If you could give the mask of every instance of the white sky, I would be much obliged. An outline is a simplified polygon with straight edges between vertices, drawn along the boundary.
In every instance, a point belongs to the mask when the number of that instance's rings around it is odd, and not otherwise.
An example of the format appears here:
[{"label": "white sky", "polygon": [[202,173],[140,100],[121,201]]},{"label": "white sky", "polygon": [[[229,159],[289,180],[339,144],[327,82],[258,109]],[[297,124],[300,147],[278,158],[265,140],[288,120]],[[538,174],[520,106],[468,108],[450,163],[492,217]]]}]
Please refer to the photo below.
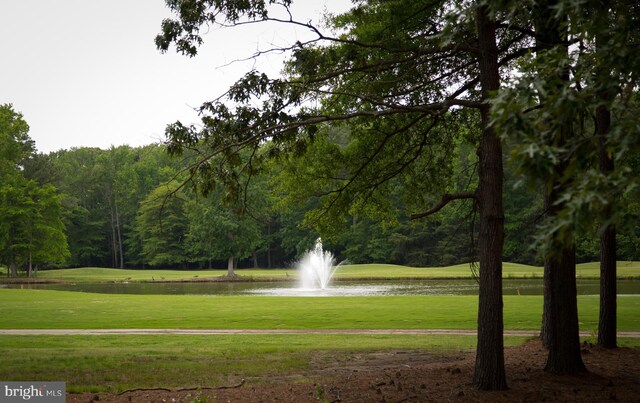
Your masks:
[{"label": "white sky", "polygon": [[[154,39],[160,28],[161,21],[171,15],[163,0],[5,0],[0,2],[0,104],[12,103],[15,110],[22,113],[30,128],[30,135],[39,151],[46,152],[83,146],[107,148],[113,145],[127,144],[137,146],[162,141],[166,124],[179,120],[186,124],[199,122],[193,108],[220,95],[234,82],[253,66],[252,62],[227,64],[231,61],[251,56],[257,49],[269,49],[271,44],[286,45],[305,38],[306,30],[262,25],[227,29],[213,29],[204,36],[205,44],[194,59],[179,55],[172,49],[163,55],[155,48]],[[340,12],[350,6],[350,0],[294,0],[294,18],[319,22],[323,11]],[[276,58],[262,60],[258,68],[271,74],[280,72],[280,60]]]}]

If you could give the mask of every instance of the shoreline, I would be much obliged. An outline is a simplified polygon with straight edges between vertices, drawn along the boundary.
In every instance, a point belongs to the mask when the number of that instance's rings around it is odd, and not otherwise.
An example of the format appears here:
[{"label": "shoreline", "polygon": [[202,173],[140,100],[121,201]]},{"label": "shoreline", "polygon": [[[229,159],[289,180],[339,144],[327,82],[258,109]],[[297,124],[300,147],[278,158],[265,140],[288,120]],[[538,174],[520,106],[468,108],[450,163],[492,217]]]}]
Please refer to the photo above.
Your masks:
[{"label": "shoreline", "polygon": [[[298,281],[298,277],[284,278],[268,278],[246,277],[237,275],[231,278],[224,275],[223,276],[203,278],[168,279],[120,280],[98,281],[78,281],[54,279],[46,279],[22,277],[12,277],[0,278],[0,285],[26,285],[49,284],[72,284],[81,283],[104,284],[120,284],[137,283],[144,284],[157,283],[161,284],[200,283],[260,283],[264,282],[279,283],[294,283]],[[473,277],[459,277],[455,276],[445,277],[420,276],[386,277],[364,276],[362,277],[350,277],[344,278],[336,277],[331,280],[334,282],[352,282],[365,281],[369,282],[382,281],[414,281],[443,280],[447,281],[458,280],[473,280]],[[506,276],[502,280],[542,280],[543,276]],[[640,280],[640,276],[618,276],[616,281],[635,280]],[[577,276],[576,278],[582,280],[598,280],[600,277],[592,276]]]}]

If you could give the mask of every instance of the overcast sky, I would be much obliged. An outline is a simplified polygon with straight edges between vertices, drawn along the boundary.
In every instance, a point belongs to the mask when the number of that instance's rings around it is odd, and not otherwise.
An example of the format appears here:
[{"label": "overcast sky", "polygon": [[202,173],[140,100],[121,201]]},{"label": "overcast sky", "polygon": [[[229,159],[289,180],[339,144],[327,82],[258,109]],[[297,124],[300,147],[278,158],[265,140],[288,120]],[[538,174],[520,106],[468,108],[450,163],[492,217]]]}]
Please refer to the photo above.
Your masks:
[{"label": "overcast sky", "polygon": [[[252,67],[252,62],[227,64],[232,61],[250,56],[258,49],[268,49],[272,44],[283,45],[291,44],[309,34],[305,30],[261,25],[229,29],[211,29],[205,37],[206,44],[194,59],[180,55],[172,50],[163,55],[155,49],[154,41],[162,20],[171,15],[162,0],[9,0],[0,2],[0,104],[12,103],[15,110],[22,113],[30,128],[30,135],[41,153],[67,148],[85,146],[107,148],[113,145],[127,144],[137,146],[162,141],[166,124],[179,120],[186,124],[199,121],[193,108],[221,94],[246,71]],[[297,0],[294,12],[297,19],[319,21],[323,10],[340,12],[350,5],[350,0]],[[273,74],[280,71],[280,59],[272,58],[263,61],[259,68]]]}]

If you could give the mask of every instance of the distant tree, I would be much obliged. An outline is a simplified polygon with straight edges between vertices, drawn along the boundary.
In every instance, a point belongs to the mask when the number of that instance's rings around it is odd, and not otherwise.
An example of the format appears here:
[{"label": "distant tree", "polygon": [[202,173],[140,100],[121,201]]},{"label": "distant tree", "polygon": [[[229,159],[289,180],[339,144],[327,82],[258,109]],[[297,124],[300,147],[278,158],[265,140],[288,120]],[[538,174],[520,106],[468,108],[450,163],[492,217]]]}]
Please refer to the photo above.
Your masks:
[{"label": "distant tree", "polygon": [[25,166],[35,155],[34,142],[28,137],[28,126],[20,114],[14,111],[11,105],[0,105],[0,264],[8,266],[10,276],[17,276],[19,267],[25,268],[29,277],[33,274],[34,265],[49,263],[62,263],[69,255],[62,217],[60,197],[52,184],[42,185],[34,180],[25,177]]},{"label": "distant tree", "polygon": [[70,253],[70,264],[74,266],[101,266],[108,267],[109,246],[105,229],[108,225],[106,206],[100,189],[101,185],[96,169],[96,163],[98,156],[104,152],[97,148],[88,148],[84,147],[67,150],[62,150],[52,153],[51,158],[57,174],[58,180],[56,185],[63,195],[64,219],[66,224]]},{"label": "distant tree", "polygon": [[185,200],[180,197],[175,197],[175,193],[180,184],[174,181],[159,186],[146,196],[140,207],[136,222],[136,228],[142,243],[142,253],[145,263],[154,266],[178,266],[185,269],[189,259],[185,244],[185,240],[188,227],[188,221],[185,211]]},{"label": "distant tree", "polygon": [[23,173],[26,179],[33,180],[41,185],[50,184],[54,185],[60,182],[59,173],[53,163],[52,155],[40,153],[32,153],[23,163]]},{"label": "distant tree", "polygon": [[17,175],[10,177],[5,174],[0,189],[0,264],[7,266],[9,270],[9,275],[13,277],[18,276],[18,270],[20,265],[24,264],[28,255],[29,246],[28,225],[28,217],[34,208],[33,203],[25,192],[26,182],[23,178]]},{"label": "distant tree", "polygon": [[251,217],[223,204],[219,194],[211,193],[205,198],[197,198],[187,204],[187,214],[189,225],[186,235],[186,241],[193,260],[200,261],[227,260],[228,277],[235,277],[234,269],[238,259],[242,259],[250,256],[262,242],[259,223]]},{"label": "distant tree", "polygon": [[150,145],[145,147],[133,148],[126,146],[112,147],[106,150],[85,147],[58,151],[49,155],[53,169],[54,182],[64,195],[63,203],[71,254],[70,265],[122,267],[143,264],[141,240],[136,229],[136,218],[138,214],[139,205],[145,197],[161,183],[171,180],[177,172],[177,162],[167,157],[164,146]]},{"label": "distant tree", "polygon": [[31,180],[26,183],[25,189],[28,203],[24,224],[26,224],[25,238],[27,275],[31,278],[35,265],[50,263],[65,263],[70,255],[68,248],[64,224],[62,220],[62,210],[61,197],[54,186],[50,184],[40,186],[35,181]]},{"label": "distant tree", "polygon": [[19,168],[23,168],[25,163],[35,152],[35,142],[28,136],[29,126],[24,120],[22,114],[14,111],[12,104],[2,104],[0,107],[0,175],[10,174]]}]

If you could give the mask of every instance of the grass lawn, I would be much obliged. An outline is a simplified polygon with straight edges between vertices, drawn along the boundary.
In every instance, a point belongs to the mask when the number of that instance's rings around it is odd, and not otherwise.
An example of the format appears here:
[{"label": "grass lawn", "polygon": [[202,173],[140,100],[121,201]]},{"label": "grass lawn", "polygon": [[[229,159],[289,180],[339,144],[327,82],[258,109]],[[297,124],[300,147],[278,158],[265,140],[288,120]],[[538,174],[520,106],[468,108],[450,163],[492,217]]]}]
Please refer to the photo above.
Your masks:
[{"label": "grass lawn", "polygon": [[[259,335],[120,335],[98,336],[0,336],[0,380],[64,380],[69,391],[117,391],[145,387],[192,387],[236,384],[240,379],[274,375],[285,376],[298,374],[319,362],[347,362],[351,356],[365,352],[392,350],[433,350],[435,354],[475,348],[476,336],[432,335],[333,335],[329,334]],[[36,290],[0,289],[1,328],[35,329],[113,328],[322,329],[413,329],[428,328],[475,329],[477,316],[477,296],[324,297],[290,297],[92,294],[88,293]],[[505,329],[539,329],[542,296],[505,296]],[[640,330],[640,296],[618,297],[619,330]],[[598,296],[578,297],[582,330],[595,331],[598,317]],[[518,345],[527,338],[505,336],[505,345]],[[640,346],[640,339],[619,339],[620,346]]]},{"label": "grass lawn", "polygon": [[[103,282],[199,280],[216,278],[226,274],[226,270],[144,270],[93,268],[78,268],[74,269],[46,270],[38,273],[38,278],[42,279],[75,282]],[[343,265],[336,271],[335,278],[342,279],[411,278],[471,278],[471,272],[468,264],[463,264],[447,267],[421,268],[384,264]],[[241,276],[258,280],[293,280],[296,276],[296,268],[289,269],[238,269],[237,273]],[[544,268],[513,263],[503,263],[503,278],[542,278]],[[618,262],[618,276],[623,278],[632,277],[640,277],[640,262]],[[599,262],[577,264],[577,276],[583,278],[599,278]]]},{"label": "grass lawn", "polygon": [[[11,329],[86,328],[90,329],[111,328],[198,328],[221,329],[355,329],[361,328],[382,329],[475,329],[477,317],[477,296],[382,296],[360,297],[273,297],[249,296],[146,295],[101,294],[38,290],[0,289],[0,303],[3,313],[0,328]],[[504,296],[505,329],[538,329],[541,315],[542,296]],[[640,330],[640,296],[620,296],[618,300],[618,327],[620,331]],[[598,296],[580,296],[578,300],[582,330],[591,331],[597,327],[599,300]]]},{"label": "grass lawn", "polygon": [[[68,391],[115,392],[133,388],[160,387],[178,388],[237,384],[239,379],[266,376],[294,376],[322,362],[348,362],[351,357],[365,352],[397,350],[430,350],[436,354],[475,348],[476,336],[434,335],[243,334],[231,335],[0,336],[0,379],[7,381],[28,380],[64,380]],[[193,328],[208,329],[476,329],[478,296],[279,297],[249,296],[126,295],[0,288],[1,329]],[[212,278],[222,275],[224,271],[122,270],[114,269],[85,268],[45,271],[38,274],[40,278],[79,282],[144,281]],[[381,278],[408,277],[423,278],[470,277],[468,264],[442,268],[415,268],[387,265],[353,265],[340,268],[337,276],[343,278]],[[539,330],[542,296],[504,296],[505,329]],[[619,296],[618,301],[618,327],[620,331],[640,331],[640,296]],[[598,319],[599,300],[597,296],[578,296],[581,330],[595,333]],[[292,280],[295,270],[239,270],[240,275],[259,279]],[[505,278],[542,278],[542,268],[505,263]],[[618,272],[621,277],[640,277],[640,264],[636,262],[620,262]],[[578,266],[578,277],[597,277],[599,270],[597,262]],[[619,345],[640,347],[640,339],[619,339]],[[504,345],[518,345],[528,338],[507,336]]]}]

